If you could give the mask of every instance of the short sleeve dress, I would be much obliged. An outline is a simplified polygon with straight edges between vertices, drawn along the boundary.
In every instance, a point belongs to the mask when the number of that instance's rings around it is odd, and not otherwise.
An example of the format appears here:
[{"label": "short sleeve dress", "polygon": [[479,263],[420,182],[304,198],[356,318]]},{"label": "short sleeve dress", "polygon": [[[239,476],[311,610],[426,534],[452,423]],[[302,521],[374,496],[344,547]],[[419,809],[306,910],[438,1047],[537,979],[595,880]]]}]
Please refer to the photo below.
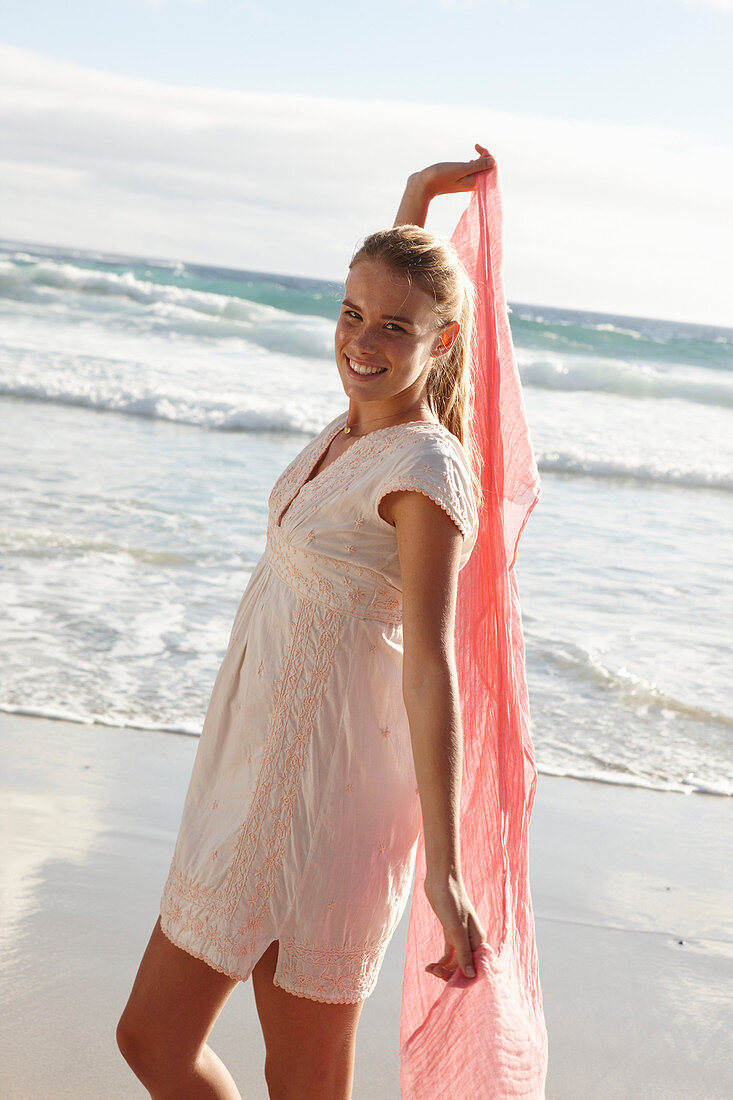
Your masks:
[{"label": "short sleeve dress", "polygon": [[378,514],[378,503],[389,490],[410,489],[425,493],[446,511],[464,536],[460,567],[468,561],[478,533],[478,515],[465,451],[455,436],[440,423],[412,422],[381,429],[357,438],[346,451],[311,478],[313,470],[347,420],[343,412],[309,443],[278,478],[270,496],[266,547],[243,593],[211,695],[183,807],[181,822],[160,906],[162,931],[173,943],[232,977],[245,981],[272,940],[280,941],[274,982],[291,993],[330,1003],[360,1002],[373,991],[388,944],[404,910],[412,881],[421,814],[408,720],[402,694],[401,580],[395,529]]}]

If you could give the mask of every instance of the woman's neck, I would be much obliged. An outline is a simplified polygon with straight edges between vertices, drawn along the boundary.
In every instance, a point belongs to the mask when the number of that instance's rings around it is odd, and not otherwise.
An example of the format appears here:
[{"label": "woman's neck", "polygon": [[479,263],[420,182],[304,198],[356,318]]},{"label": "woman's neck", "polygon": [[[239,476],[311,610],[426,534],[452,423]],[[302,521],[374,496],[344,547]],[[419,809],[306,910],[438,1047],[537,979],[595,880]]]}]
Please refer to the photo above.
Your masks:
[{"label": "woman's neck", "polygon": [[371,410],[368,403],[357,403],[351,400],[344,429],[347,434],[359,435],[366,434],[370,431],[411,421],[438,422],[425,398],[404,407],[378,413],[377,409]]}]

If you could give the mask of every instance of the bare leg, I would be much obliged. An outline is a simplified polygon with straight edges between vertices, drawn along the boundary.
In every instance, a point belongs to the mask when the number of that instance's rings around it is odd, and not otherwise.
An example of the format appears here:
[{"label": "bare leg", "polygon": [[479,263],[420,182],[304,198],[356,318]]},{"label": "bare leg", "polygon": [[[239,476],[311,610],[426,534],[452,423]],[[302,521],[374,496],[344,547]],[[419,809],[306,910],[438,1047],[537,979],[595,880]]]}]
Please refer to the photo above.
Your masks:
[{"label": "bare leg", "polygon": [[356,1033],[363,1002],[352,1004],[331,1004],[293,995],[272,983],[277,962],[279,945],[275,940],[256,964],[252,976],[255,998],[266,1046],[265,1072],[270,1100],[350,1100],[352,1090]]},{"label": "bare leg", "polygon": [[140,964],[129,999],[117,1026],[117,1043],[124,1058],[154,1100],[242,1100],[232,1076],[206,1041],[237,980],[219,972],[175,945],[162,932],[158,918]]}]

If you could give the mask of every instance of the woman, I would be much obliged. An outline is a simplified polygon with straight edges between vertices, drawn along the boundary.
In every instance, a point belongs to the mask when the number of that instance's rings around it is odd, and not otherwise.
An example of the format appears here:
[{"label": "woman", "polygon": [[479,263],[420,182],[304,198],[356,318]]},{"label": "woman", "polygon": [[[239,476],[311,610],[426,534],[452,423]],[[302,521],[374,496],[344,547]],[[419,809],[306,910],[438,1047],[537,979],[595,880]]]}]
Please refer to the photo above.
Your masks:
[{"label": "woman", "polygon": [[363,1001],[373,988],[384,953],[407,901],[421,822],[427,859],[424,892],[444,931],[445,953],[426,967],[437,979],[474,975],[473,955],[485,932],[463,882],[457,830],[463,742],[452,640],[458,575],[471,553],[478,532],[477,472],[468,431],[471,395],[468,368],[470,285],[452,247],[422,230],[430,200],[438,194],[473,190],[477,174],[494,168],[489,151],[477,145],[477,160],[437,164],[409,178],[393,230],[371,235],[352,259],[335,336],[336,363],[350,407],[319,434],[282,474],[271,493],[267,549],[255,568],[240,604],[204,722],[161,909],[117,1031],[119,1049],[153,1098],[239,1097],[235,1082],[205,1041],[231,991],[251,974],[266,1046],[265,1073],[270,1096],[350,1097],[356,1032]]}]

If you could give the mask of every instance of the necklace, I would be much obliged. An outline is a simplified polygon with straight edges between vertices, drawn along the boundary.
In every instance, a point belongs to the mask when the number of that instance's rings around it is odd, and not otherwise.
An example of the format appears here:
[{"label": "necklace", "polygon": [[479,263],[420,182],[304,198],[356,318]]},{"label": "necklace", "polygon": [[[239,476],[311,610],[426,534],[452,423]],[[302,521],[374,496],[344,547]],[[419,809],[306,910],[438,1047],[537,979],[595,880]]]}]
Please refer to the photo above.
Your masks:
[{"label": "necklace", "polygon": [[[347,420],[342,432],[346,436],[352,434],[352,429]],[[390,415],[382,418],[377,418],[364,422],[366,424],[383,421],[383,420],[390,419]],[[413,409],[408,409],[398,415],[401,415],[414,411]],[[419,405],[413,408],[416,409],[420,407]]]}]

